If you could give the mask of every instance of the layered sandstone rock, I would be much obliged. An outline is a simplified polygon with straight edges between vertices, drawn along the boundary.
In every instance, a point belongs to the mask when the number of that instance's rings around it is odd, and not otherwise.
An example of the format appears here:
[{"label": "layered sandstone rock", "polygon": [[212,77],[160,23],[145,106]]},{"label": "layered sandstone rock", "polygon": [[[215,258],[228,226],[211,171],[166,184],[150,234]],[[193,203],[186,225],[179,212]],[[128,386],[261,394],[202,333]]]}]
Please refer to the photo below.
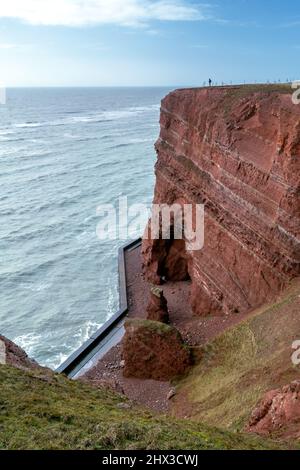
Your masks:
[{"label": "layered sandstone rock", "polygon": [[184,241],[144,240],[143,245],[144,268],[149,281],[159,283],[162,276],[175,281],[190,277],[192,281],[191,303],[194,311],[200,315],[215,315],[246,311],[272,299],[292,278],[300,275],[300,107],[292,103],[290,87],[282,86],[243,86],[205,89],[178,90],[170,94],[162,101],[161,114],[161,133],[156,145],[158,157],[156,168],[156,182],[154,204],[205,204],[205,241],[203,250],[187,252]]},{"label": "layered sandstone rock", "polygon": [[247,430],[248,431],[263,435],[275,432],[291,437],[300,437],[300,381],[296,381],[291,384],[277,390],[273,390],[267,393],[264,398],[258,406],[253,412]]},{"label": "layered sandstone rock", "polygon": [[168,310],[167,301],[161,289],[157,287],[152,287],[150,294],[150,300],[147,309],[147,319],[149,320],[156,321],[164,323],[169,323],[169,314]]},{"label": "layered sandstone rock", "polygon": [[123,373],[125,377],[131,377],[141,379],[150,379],[163,381],[172,379],[176,376],[183,374],[191,363],[191,357],[189,348],[185,346],[179,333],[176,329],[172,327],[159,322],[144,320],[130,320],[125,323],[126,333],[123,342],[123,356],[125,361],[125,365]]}]

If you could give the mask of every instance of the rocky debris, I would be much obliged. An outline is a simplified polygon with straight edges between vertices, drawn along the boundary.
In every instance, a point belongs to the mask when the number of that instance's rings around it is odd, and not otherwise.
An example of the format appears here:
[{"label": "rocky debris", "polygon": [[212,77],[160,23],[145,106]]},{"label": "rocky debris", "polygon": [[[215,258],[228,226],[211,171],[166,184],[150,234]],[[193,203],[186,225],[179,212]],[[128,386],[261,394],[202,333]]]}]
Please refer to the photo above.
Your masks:
[{"label": "rocky debris", "polygon": [[269,391],[257,407],[253,412],[247,427],[247,431],[259,434],[265,435],[277,432],[288,435],[292,434],[296,437],[300,437],[300,380],[292,382],[292,383],[280,389]]},{"label": "rocky debris", "polygon": [[203,249],[188,251],[183,240],[143,239],[143,257],[144,273],[150,282],[160,284],[163,276],[168,280],[176,281],[190,277],[192,284],[190,301],[194,313],[202,316],[232,314],[242,314],[271,300],[294,278],[300,276],[299,239],[299,217],[300,197],[299,186],[300,164],[300,107],[293,104],[288,86],[242,86],[205,89],[186,89],[172,92],[162,102],[160,123],[161,131],[156,146],[158,157],[156,168],[155,204],[205,205],[205,237]]},{"label": "rocky debris", "polygon": [[123,373],[125,377],[144,379],[152,379],[160,381],[166,381],[184,373],[191,363],[191,356],[189,348],[184,344],[180,334],[174,327],[158,322],[147,320],[128,320],[125,325],[126,333],[123,342],[123,355],[125,362]]},{"label": "rocky debris", "polygon": [[152,287],[150,295],[150,301],[147,308],[147,319],[149,320],[156,321],[164,323],[169,323],[169,316],[167,300],[164,296],[163,290],[158,287]]},{"label": "rocky debris", "polygon": [[122,395],[124,394],[124,390],[118,380],[113,377],[109,376],[107,376],[104,373],[102,378],[93,378],[85,376],[80,377],[78,380],[82,382],[87,383],[92,386],[98,388],[102,388],[116,392]]},{"label": "rocky debris", "polygon": [[169,392],[167,396],[167,399],[170,400],[176,395],[176,391],[173,387]]},{"label": "rocky debris", "polygon": [[128,410],[132,408],[132,404],[127,402],[120,402],[122,403],[118,403],[116,406],[118,407],[116,408]]},{"label": "rocky debris", "polygon": [[11,365],[20,369],[38,369],[38,368],[42,369],[37,362],[29,358],[25,351],[23,350],[14,343],[6,338],[0,334],[0,365]]}]

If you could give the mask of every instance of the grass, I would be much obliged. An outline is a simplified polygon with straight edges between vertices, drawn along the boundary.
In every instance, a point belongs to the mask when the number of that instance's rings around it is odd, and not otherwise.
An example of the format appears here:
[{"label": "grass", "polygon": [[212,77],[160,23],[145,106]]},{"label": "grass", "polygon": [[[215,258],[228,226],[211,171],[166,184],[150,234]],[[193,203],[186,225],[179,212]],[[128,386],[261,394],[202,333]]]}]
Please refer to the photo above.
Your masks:
[{"label": "grass", "polygon": [[179,332],[173,327],[164,323],[150,320],[140,319],[129,319],[126,321],[126,325],[135,327],[137,329],[148,330],[149,332],[153,332],[162,335],[174,334],[175,332],[179,337]]},{"label": "grass", "polygon": [[259,83],[257,84],[245,84],[227,85],[223,85],[208,87],[209,86],[203,87],[197,87],[193,89],[196,90],[204,88],[206,89],[213,90],[223,89],[233,94],[239,98],[249,94],[262,92],[271,93],[275,92],[278,93],[284,93],[284,94],[293,92],[292,87],[292,83],[279,83],[275,84],[269,83]]},{"label": "grass", "polygon": [[299,378],[300,368],[294,367],[291,360],[293,340],[300,338],[300,284],[298,280],[289,289],[275,304],[262,307],[253,313],[249,319],[238,325],[226,331],[205,347],[200,361],[182,381],[177,384],[177,393],[173,413],[180,416],[180,408],[184,402],[184,410],[193,420],[210,423],[234,431],[241,431],[247,422],[252,411],[266,391],[283,386]]},{"label": "grass", "polygon": [[235,86],[229,87],[224,95],[224,99],[222,107],[224,112],[225,117],[228,117],[232,109],[233,105],[235,105],[239,102],[253,96],[253,95],[258,94],[267,96],[271,96],[273,93],[280,94],[288,94],[292,95],[293,91],[291,84],[252,84],[250,85],[245,85]]},{"label": "grass", "polygon": [[42,371],[27,372],[6,366],[0,366],[0,449],[88,449],[119,449],[123,450],[132,449],[188,449],[192,450],[203,449],[274,449],[278,447],[276,443],[255,437],[223,431],[184,420],[180,421],[169,417],[154,415],[125,401],[124,397],[105,390],[92,388],[82,383],[69,380],[63,376],[46,373]]},{"label": "grass", "polygon": [[287,83],[282,84],[250,84],[233,86],[228,88],[229,92],[234,96],[238,98],[242,98],[248,94],[259,93],[279,93],[288,94],[288,93],[292,94],[293,90],[291,84]]}]

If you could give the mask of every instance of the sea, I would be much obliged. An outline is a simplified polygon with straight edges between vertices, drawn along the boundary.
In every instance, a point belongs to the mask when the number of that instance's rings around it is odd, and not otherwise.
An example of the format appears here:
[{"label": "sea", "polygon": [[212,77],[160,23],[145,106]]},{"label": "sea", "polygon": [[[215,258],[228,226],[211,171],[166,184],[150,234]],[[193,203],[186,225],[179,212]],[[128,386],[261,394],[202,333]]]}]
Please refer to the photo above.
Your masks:
[{"label": "sea", "polygon": [[153,197],[155,153],[154,145],[159,133],[159,119],[160,101],[169,92],[169,88],[22,88],[6,90],[7,103],[0,108],[0,333],[15,342],[42,365],[56,368],[118,310],[118,281],[117,250],[126,241],[118,238],[100,240],[96,233],[99,220],[99,207],[106,204],[117,205],[120,197],[128,197],[128,204],[144,204],[150,206]]}]

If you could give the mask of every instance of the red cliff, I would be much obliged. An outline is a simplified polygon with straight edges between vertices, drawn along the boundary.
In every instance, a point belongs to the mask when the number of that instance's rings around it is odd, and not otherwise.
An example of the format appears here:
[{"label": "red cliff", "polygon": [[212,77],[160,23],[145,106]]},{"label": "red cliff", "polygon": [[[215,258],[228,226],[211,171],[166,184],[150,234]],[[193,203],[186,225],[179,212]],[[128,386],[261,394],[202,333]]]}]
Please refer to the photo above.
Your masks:
[{"label": "red cliff", "polygon": [[144,269],[149,280],[159,283],[161,277],[176,281],[190,276],[192,282],[191,301],[194,312],[200,315],[225,314],[249,310],[273,298],[291,279],[300,275],[300,250],[299,246],[300,222],[300,107],[292,103],[291,90],[288,86],[244,86],[232,87],[178,90],[170,94],[162,101],[161,114],[161,133],[156,145],[158,157],[156,165],[156,182],[154,203],[175,204],[205,204],[205,240],[203,250],[187,252],[183,241],[143,240]]}]

